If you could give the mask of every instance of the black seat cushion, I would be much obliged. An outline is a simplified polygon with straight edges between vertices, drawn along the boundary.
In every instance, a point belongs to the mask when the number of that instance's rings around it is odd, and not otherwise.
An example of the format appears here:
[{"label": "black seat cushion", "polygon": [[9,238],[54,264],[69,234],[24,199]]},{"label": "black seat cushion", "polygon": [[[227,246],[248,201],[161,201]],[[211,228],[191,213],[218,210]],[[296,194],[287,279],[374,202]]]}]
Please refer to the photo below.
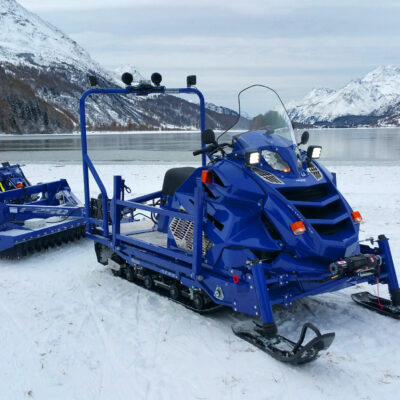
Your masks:
[{"label": "black seat cushion", "polygon": [[168,170],[165,175],[162,190],[162,194],[172,196],[175,192],[186,180],[196,169],[192,167],[182,167],[180,168],[173,168]]}]

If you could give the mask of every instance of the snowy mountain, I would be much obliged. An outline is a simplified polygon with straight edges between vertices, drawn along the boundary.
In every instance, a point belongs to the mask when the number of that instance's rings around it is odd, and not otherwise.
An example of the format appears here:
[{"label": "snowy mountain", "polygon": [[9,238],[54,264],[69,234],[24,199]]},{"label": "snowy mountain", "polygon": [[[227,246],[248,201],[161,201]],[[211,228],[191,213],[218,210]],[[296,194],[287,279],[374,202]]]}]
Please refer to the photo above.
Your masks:
[{"label": "snowy mountain", "polygon": [[399,125],[400,117],[400,67],[390,66],[380,66],[360,79],[353,80],[339,90],[325,89],[327,88],[314,89],[297,105],[291,105],[289,113],[293,121],[304,124],[336,126],[379,125]]},{"label": "snowy mountain", "polygon": [[212,103],[206,102],[205,105],[206,109],[209,110],[214,111],[220,114],[229,115],[238,116],[238,112],[226,107],[216,105]]},{"label": "snowy mountain", "polygon": [[[87,78],[88,74],[97,76],[101,87],[114,87],[120,84],[120,75],[127,70],[107,71],[94,61],[84,49],[58,29],[22,7],[14,0],[0,0],[0,132],[11,133],[48,133],[72,131],[79,129],[79,99],[83,91],[88,88]],[[167,96],[137,99],[119,96],[101,97],[92,96],[87,103],[88,125],[90,129],[100,130],[178,128],[189,128],[198,127],[199,123],[198,106],[177,97]],[[210,110],[207,116],[207,126],[213,128],[223,127],[234,117]],[[143,78],[137,70],[129,66],[128,70],[134,74],[134,79],[139,81]]]}]

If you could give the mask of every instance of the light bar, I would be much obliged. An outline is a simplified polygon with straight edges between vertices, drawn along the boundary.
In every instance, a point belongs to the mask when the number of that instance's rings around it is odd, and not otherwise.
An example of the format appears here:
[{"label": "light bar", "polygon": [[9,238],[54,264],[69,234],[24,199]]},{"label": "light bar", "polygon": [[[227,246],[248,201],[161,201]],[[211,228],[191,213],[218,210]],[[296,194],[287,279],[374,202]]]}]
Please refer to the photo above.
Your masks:
[{"label": "light bar", "polygon": [[309,160],[312,159],[316,159],[320,158],[321,153],[322,149],[322,147],[320,146],[309,146],[307,150],[307,157]]},{"label": "light bar", "polygon": [[251,152],[246,152],[245,155],[245,161],[247,165],[254,165],[259,164],[260,160],[260,154],[258,151],[255,151]]}]

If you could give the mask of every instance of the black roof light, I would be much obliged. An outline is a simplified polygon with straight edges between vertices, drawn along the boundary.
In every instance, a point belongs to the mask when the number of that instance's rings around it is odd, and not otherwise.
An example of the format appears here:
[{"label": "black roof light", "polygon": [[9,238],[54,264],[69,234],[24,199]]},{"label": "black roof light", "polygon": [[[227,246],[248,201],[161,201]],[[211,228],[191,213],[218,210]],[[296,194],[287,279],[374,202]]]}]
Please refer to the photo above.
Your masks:
[{"label": "black roof light", "polygon": [[160,86],[161,80],[162,82],[162,77],[160,73],[156,72],[151,75],[151,80],[155,86]]},{"label": "black roof light", "polygon": [[90,86],[93,87],[98,86],[98,80],[96,76],[94,75],[88,75],[88,81]]},{"label": "black roof light", "polygon": [[128,86],[132,86],[131,85],[133,81],[133,77],[131,73],[127,72],[126,72],[122,74],[121,79],[124,84]]},{"label": "black roof light", "polygon": [[197,81],[196,75],[190,75],[188,76],[187,77],[187,87],[189,88],[196,85]]}]

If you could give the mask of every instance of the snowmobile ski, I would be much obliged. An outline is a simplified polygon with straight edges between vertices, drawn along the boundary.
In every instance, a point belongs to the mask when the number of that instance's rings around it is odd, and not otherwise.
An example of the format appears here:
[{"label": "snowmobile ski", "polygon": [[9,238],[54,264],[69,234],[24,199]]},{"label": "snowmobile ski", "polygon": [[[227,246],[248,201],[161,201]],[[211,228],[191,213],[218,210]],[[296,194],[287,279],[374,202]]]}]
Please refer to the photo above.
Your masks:
[{"label": "snowmobile ski", "polygon": [[[335,333],[321,334],[319,330],[311,323],[304,323],[299,339],[296,343],[279,334],[266,332],[261,324],[254,321],[232,324],[232,331],[239,337],[254,345],[277,360],[285,363],[294,364],[304,364],[312,361],[316,359],[320,356],[320,352],[329,348],[335,337]],[[304,346],[303,343],[308,329],[312,330],[317,335]]]},{"label": "snowmobile ski", "polygon": [[352,299],[358,304],[369,309],[379,313],[383,315],[391,317],[396,319],[400,319],[400,306],[394,306],[392,301],[383,298],[379,298],[373,295],[366,291],[365,292],[357,293],[351,295]]}]

